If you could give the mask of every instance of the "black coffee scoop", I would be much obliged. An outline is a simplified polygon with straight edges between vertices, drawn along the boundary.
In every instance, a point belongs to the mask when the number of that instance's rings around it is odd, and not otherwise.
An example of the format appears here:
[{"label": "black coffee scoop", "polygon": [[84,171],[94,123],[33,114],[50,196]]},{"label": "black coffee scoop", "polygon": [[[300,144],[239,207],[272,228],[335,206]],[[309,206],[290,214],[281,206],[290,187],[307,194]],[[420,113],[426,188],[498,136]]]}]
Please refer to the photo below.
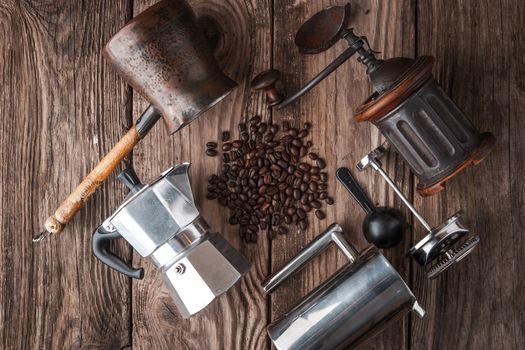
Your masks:
[{"label": "black coffee scoop", "polygon": [[349,169],[343,167],[336,170],[336,177],[350,193],[356,201],[363,209],[367,215],[364,220],[362,225],[362,229],[365,237],[368,242],[380,248],[390,248],[398,244],[402,241],[404,232],[407,226],[405,218],[399,210],[388,207],[375,207],[356,180]]}]

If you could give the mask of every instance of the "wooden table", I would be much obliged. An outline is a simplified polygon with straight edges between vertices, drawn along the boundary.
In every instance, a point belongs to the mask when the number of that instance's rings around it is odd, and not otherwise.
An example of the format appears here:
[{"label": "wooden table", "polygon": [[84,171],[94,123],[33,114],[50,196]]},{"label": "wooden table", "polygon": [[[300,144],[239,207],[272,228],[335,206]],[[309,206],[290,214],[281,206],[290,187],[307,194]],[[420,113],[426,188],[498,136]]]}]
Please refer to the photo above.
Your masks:
[{"label": "wooden table", "polygon": [[[177,162],[190,161],[194,192],[212,227],[221,232],[254,263],[250,274],[220,300],[189,320],[181,319],[152,264],[140,258],[124,241],[115,250],[135,265],[146,267],[145,280],[133,281],[107,268],[92,256],[90,236],[95,227],[115,209],[127,192],[113,175],[66,230],[62,237],[34,246],[30,238],[40,230],[44,220],[129,127],[147,104],[123,82],[102,58],[101,48],[118,29],[155,0],[82,1],[54,0],[23,1],[3,0],[0,4],[0,105],[2,112],[0,131],[0,225],[0,349],[21,349],[270,349],[264,326],[297,302],[300,298],[346,262],[338,251],[331,248],[269,297],[259,287],[262,278],[286,262],[331,222],[339,222],[347,231],[349,240],[361,248],[367,246],[360,229],[363,213],[333,177],[338,166],[353,167],[362,155],[384,140],[373,126],[352,121],[352,111],[371,91],[362,66],[352,58],[299,102],[281,111],[267,111],[263,96],[250,91],[249,80],[258,72],[271,66],[284,71],[283,84],[292,92],[343,51],[344,43],[316,56],[300,56],[292,43],[295,32],[303,21],[322,8],[344,1],[284,0],[191,0],[196,12],[215,15],[225,30],[216,55],[227,73],[241,84],[229,98],[179,133],[169,138],[162,126],[157,126],[127,160],[145,181]],[[352,23],[357,34],[367,35],[373,49],[383,52],[382,57],[436,55],[435,75],[445,89],[480,130],[491,130],[498,139],[496,147],[485,163],[467,170],[450,183],[446,191],[429,199],[416,195],[414,178],[396,155],[389,155],[387,169],[431,224],[436,224],[461,207],[470,226],[483,239],[479,248],[459,266],[433,282],[426,279],[418,265],[403,256],[406,250],[422,237],[422,227],[415,222],[402,245],[385,253],[416,293],[428,314],[426,321],[407,316],[376,337],[365,349],[525,349],[525,264],[523,259],[525,214],[523,176],[525,169],[525,123],[520,115],[525,109],[525,3],[519,0],[411,1],[355,0]],[[204,157],[205,141],[216,140],[222,130],[234,130],[239,122],[256,114],[274,122],[313,123],[314,149],[327,158],[331,191],[336,200],[324,221],[312,220],[307,233],[292,232],[269,243],[262,235],[258,245],[241,244],[237,228],[227,224],[227,212],[214,201],[205,200],[205,179],[220,166],[219,158]],[[356,175],[377,203],[396,206],[408,213],[380,178],[368,172]]]}]

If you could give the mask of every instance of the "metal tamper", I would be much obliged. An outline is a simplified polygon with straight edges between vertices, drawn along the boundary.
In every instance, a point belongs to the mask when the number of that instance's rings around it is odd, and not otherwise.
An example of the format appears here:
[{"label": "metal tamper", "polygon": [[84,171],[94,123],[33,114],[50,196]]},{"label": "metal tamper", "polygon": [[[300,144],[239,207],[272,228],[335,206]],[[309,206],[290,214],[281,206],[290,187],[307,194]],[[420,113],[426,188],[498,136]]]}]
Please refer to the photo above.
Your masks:
[{"label": "metal tamper", "polygon": [[469,230],[461,219],[462,210],[457,212],[442,223],[436,227],[431,227],[427,222],[417,211],[399,189],[382,168],[379,159],[385,154],[385,148],[380,146],[365,156],[357,165],[358,171],[363,171],[367,168],[370,167],[379,173],[385,180],[388,184],[429,233],[408,251],[407,255],[413,257],[420,265],[424,267],[428,278],[432,279],[436,277],[472,252],[480,240],[479,235],[469,235]]}]

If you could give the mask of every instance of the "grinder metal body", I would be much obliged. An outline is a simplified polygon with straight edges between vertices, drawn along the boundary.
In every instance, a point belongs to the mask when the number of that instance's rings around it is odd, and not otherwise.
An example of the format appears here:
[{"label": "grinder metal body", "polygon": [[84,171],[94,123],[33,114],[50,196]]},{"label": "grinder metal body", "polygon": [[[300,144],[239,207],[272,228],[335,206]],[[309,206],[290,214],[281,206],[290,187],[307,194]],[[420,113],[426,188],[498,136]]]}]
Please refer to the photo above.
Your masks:
[{"label": "grinder metal body", "polygon": [[146,185],[141,184],[133,170],[129,167],[118,178],[127,185],[130,191],[124,203],[95,231],[92,242],[94,255],[108,266],[130,277],[139,279],[143,277],[143,269],[131,267],[109,250],[109,241],[124,237],[142,257],[150,257],[155,266],[161,270],[166,285],[183,318],[187,318],[204,308],[218,296],[225,292],[249,271],[250,263],[220,235],[212,232],[195,204],[188,175],[189,164],[185,163],[169,169],[152,182]]},{"label": "grinder metal body", "polygon": [[357,53],[359,62],[366,66],[366,71],[375,91],[354,112],[354,120],[372,122],[401,156],[419,180],[417,187],[419,194],[426,196],[443,191],[446,182],[467,166],[481,162],[493,147],[496,138],[490,133],[480,133],[439,86],[432,75],[434,57],[424,56],[415,59],[400,57],[383,60],[376,59],[374,51],[366,47],[368,43],[365,37],[356,36],[352,28],[348,27],[350,15],[350,5],[336,6],[321,10],[304,23],[298,31],[294,41],[302,54],[314,54],[327,50],[342,38],[348,43],[349,47],[321,72],[298,91],[287,98],[274,87],[281,74],[276,70],[269,70],[261,73],[252,80],[252,88],[266,91],[268,105],[279,109],[288,105],[310,90],[348,59]]}]

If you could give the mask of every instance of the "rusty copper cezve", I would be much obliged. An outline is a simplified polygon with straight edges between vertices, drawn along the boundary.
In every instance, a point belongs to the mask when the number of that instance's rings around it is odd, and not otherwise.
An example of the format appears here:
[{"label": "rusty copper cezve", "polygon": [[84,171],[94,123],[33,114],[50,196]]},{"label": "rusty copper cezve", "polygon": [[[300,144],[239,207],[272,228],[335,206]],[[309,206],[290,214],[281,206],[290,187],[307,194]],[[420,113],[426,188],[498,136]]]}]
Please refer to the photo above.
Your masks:
[{"label": "rusty copper cezve", "polygon": [[149,102],[159,110],[164,119],[168,132],[172,134],[189,123],[227,95],[237,84],[223,73],[216,62],[201,28],[197,26],[195,14],[186,1],[165,0],[154,5],[135,17],[108,42],[104,49],[104,55],[122,77]]}]

